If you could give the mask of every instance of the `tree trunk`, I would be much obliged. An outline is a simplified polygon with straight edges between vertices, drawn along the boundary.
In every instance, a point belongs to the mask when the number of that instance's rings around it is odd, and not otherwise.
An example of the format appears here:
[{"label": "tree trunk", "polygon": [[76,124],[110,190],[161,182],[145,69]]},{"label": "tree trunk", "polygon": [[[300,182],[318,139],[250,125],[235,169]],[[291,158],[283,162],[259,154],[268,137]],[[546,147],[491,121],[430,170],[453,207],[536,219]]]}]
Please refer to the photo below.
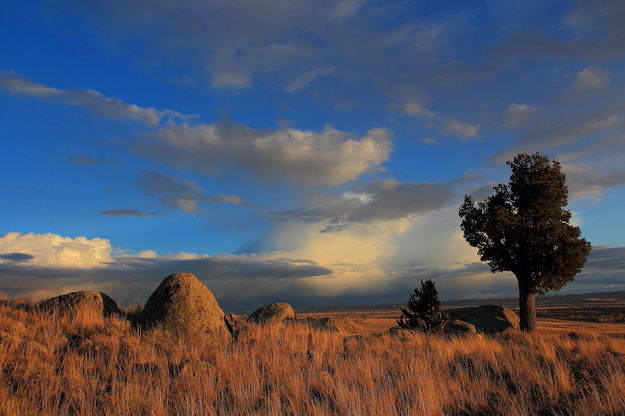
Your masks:
[{"label": "tree trunk", "polygon": [[518,279],[519,287],[520,322],[520,330],[527,332],[532,332],[537,329],[536,306],[536,301],[535,294],[530,292],[528,285],[524,279]]}]

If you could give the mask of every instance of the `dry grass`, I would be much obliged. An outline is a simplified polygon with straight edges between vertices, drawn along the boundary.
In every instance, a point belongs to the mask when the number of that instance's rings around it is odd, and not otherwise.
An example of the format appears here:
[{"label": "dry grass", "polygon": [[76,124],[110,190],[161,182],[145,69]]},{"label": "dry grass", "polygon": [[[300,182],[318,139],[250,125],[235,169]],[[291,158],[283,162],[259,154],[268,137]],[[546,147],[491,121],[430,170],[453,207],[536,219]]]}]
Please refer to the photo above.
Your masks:
[{"label": "dry grass", "polygon": [[534,337],[516,333],[493,337],[450,338],[418,335],[408,342],[385,336],[343,339],[350,334],[313,329],[302,323],[254,328],[253,339],[219,348],[197,342],[175,339],[157,330],[139,334],[122,318],[103,319],[86,313],[71,318],[22,310],[10,304],[0,305],[0,415],[380,415],[625,415],[625,338],[580,334],[553,334]]}]

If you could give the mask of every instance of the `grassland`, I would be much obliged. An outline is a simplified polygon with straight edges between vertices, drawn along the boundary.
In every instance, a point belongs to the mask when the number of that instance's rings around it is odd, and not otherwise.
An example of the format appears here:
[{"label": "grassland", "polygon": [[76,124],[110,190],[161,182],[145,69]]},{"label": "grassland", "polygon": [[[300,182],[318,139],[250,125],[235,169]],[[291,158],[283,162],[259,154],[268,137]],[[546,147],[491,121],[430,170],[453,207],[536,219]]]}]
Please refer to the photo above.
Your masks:
[{"label": "grassland", "polygon": [[350,315],[359,325],[353,332],[366,336],[359,338],[342,331],[333,332],[312,328],[301,322],[254,328],[246,340],[217,348],[202,341],[175,338],[158,330],[138,333],[121,317],[101,318],[85,311],[71,318],[49,313],[33,312],[10,301],[0,304],[0,416],[47,415],[455,415],[625,415],[625,331],[622,324],[591,323],[540,319],[540,333],[532,335],[513,332],[492,337],[480,336],[461,338],[417,334],[407,341],[379,334],[393,324],[393,311],[351,311]]}]

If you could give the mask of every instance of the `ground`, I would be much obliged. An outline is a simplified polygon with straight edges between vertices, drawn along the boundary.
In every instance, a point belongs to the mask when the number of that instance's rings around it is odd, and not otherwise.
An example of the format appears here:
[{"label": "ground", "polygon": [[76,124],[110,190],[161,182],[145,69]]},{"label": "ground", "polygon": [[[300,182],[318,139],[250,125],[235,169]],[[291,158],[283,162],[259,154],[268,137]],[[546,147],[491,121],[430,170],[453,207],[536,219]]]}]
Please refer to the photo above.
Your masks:
[{"label": "ground", "polygon": [[[158,328],[142,332],[135,330],[123,316],[102,318],[89,313],[64,316],[27,310],[11,302],[0,303],[0,416],[43,415],[169,416],[242,415],[412,416],[485,415],[577,415],[588,416],[625,414],[625,324],[540,318],[538,333],[530,335],[515,331],[493,336],[472,336],[464,337],[418,334],[393,338],[385,331],[394,324],[397,308],[368,308],[310,312],[300,311],[299,317],[349,316],[358,324],[356,330],[327,330],[303,320],[265,326],[252,326],[242,339],[227,346],[215,346],[203,339],[182,339]],[[541,306],[540,315],[579,316],[580,304]],[[583,319],[617,317],[617,305],[603,305],[595,316],[584,309]]]}]

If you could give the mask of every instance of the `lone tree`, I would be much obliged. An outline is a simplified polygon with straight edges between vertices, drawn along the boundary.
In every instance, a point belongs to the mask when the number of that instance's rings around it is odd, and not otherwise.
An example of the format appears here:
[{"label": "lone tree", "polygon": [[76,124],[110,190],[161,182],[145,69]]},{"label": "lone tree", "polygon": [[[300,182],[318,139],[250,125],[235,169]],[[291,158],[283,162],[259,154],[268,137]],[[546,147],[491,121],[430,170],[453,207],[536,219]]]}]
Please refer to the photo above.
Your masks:
[{"label": "lone tree", "polygon": [[529,332],[536,330],[536,294],[542,295],[551,290],[559,290],[582,269],[592,245],[580,236],[580,228],[570,225],[571,212],[566,209],[568,194],[565,178],[558,162],[538,153],[530,155],[522,153],[506,163],[512,170],[509,184],[500,184],[494,187],[494,194],[477,203],[470,196],[466,196],[459,210],[459,214],[462,219],[461,227],[468,243],[477,248],[482,261],[487,262],[492,272],[511,271],[517,278],[519,290],[520,324],[522,330]]},{"label": "lone tree", "polygon": [[426,332],[435,332],[440,330],[444,327],[445,320],[443,316],[437,291],[434,284],[430,279],[425,282],[421,281],[421,289],[415,287],[414,291],[405,307],[401,307],[402,314],[396,321],[400,327],[408,329],[414,329]]}]

